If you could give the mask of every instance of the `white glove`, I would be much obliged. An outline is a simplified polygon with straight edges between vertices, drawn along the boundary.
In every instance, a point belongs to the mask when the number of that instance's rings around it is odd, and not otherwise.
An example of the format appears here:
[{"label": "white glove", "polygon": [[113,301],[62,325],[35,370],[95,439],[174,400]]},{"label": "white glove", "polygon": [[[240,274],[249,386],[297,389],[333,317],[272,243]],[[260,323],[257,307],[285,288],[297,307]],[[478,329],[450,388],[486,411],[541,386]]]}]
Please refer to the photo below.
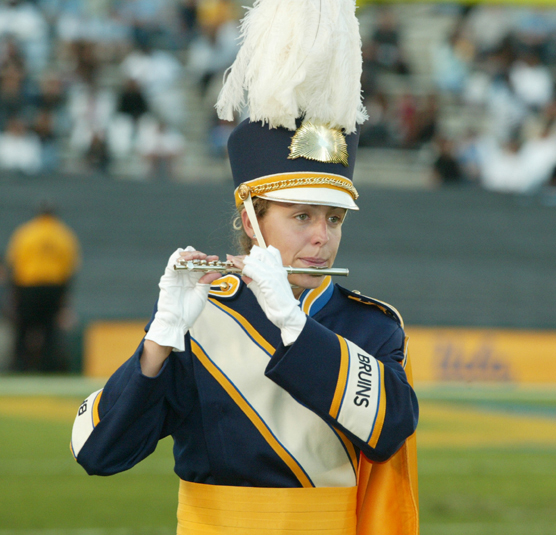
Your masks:
[{"label": "white glove", "polygon": [[244,266],[242,274],[252,279],[248,286],[254,294],[259,304],[269,320],[280,329],[283,342],[286,346],[293,344],[305,326],[307,317],[298,306],[299,302],[293,295],[281,257],[279,250],[270,245],[266,250],[254,245],[249,256],[244,258]]},{"label": "white glove", "polygon": [[[157,309],[154,319],[145,338],[153,341],[162,346],[171,347],[177,351],[183,351],[185,347],[184,336],[192,326],[202,311],[207,301],[210,288],[210,284],[198,284],[199,279],[203,276],[203,272],[191,272],[187,270],[175,270],[174,266],[179,258],[181,253],[184,249],[178,248],[170,257],[164,273],[160,280],[159,285],[160,290]],[[184,251],[195,251],[194,247],[188,246]]]}]

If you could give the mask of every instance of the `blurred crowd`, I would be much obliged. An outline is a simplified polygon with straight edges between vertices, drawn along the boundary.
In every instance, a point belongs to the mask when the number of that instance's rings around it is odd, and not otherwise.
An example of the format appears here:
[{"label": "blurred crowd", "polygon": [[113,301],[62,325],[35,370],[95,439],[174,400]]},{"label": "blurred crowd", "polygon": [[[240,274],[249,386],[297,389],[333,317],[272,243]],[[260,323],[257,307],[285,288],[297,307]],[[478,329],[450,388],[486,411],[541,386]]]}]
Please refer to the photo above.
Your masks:
[{"label": "blurred crowd", "polygon": [[[234,125],[217,120],[213,108],[225,69],[233,62],[238,48],[238,19],[242,13],[237,0],[9,0],[0,4],[0,169],[27,174],[70,171],[110,173],[127,167],[145,177],[172,178],[183,173],[185,156],[204,149],[208,158],[225,158],[227,139]],[[556,97],[554,86],[556,67],[556,10],[488,5],[436,5],[428,7],[424,33],[436,33],[439,19],[443,21],[442,34],[423,52],[429,65],[426,74],[416,60],[413,20],[402,11],[408,6],[369,6],[359,9],[363,42],[363,93],[370,118],[361,131],[361,146],[423,151],[430,155],[431,181],[436,184],[473,184],[497,191],[531,193],[556,182]],[[187,101],[193,90],[196,101]]]},{"label": "blurred crowd", "polygon": [[[24,174],[67,170],[68,165],[79,171],[108,171],[116,164],[132,156],[141,160],[146,174],[161,177],[172,177],[186,149],[185,127],[189,111],[184,91],[185,81],[195,86],[201,95],[210,90],[213,81],[234,59],[237,49],[237,6],[232,0],[59,0],[7,0],[0,5],[0,168]],[[221,127],[216,121],[206,140],[217,155],[222,152]]]},{"label": "blurred crowd", "polygon": [[[432,14],[449,21],[440,40],[432,40],[428,50],[431,78],[424,84],[414,82],[420,73],[413,65],[416,52],[408,49],[415,44],[409,39],[411,20],[399,20],[400,8],[374,7],[368,31],[363,35],[364,49],[363,88],[370,120],[363,128],[361,144],[372,147],[390,147],[414,150],[425,148],[433,154],[431,176],[436,184],[476,184],[491,190],[521,193],[534,193],[545,187],[556,185],[556,103],[555,84],[556,62],[556,9],[479,5],[434,6]],[[384,78],[398,80],[394,87],[384,83]],[[452,114],[450,125],[445,125],[448,112]]]}]

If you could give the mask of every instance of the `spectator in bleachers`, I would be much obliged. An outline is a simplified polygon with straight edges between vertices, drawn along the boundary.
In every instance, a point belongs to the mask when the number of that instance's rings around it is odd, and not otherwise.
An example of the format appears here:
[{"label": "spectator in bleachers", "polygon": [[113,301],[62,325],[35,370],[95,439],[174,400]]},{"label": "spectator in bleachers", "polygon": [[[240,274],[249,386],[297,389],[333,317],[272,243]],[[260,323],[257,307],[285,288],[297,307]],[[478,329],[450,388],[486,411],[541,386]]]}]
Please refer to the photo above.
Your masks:
[{"label": "spectator in bleachers", "polygon": [[133,79],[129,78],[124,83],[120,93],[117,98],[116,112],[109,124],[107,135],[107,141],[110,152],[117,158],[123,158],[128,156],[135,149],[142,118],[146,116],[150,111],[149,105],[137,81]]},{"label": "spectator in bleachers", "polygon": [[73,82],[80,82],[89,84],[93,84],[97,79],[102,66],[97,50],[97,45],[92,41],[81,38],[72,42],[70,47],[73,65],[72,72]]},{"label": "spectator in bleachers", "polygon": [[81,40],[73,42],[69,48],[71,55],[73,68],[67,76],[69,80],[67,92],[67,109],[69,120],[69,146],[72,151],[81,158],[85,157],[89,150],[95,136],[103,136],[114,113],[116,97],[113,90],[100,84],[100,74],[103,67],[94,42]]},{"label": "spectator in bleachers", "polygon": [[[190,72],[197,79],[199,89],[202,95],[206,95],[209,90],[213,80],[217,80],[218,90],[220,89],[222,73],[234,62],[238,49],[238,32],[236,7],[234,3],[229,0],[200,0],[198,10],[198,20],[200,32],[191,44],[188,68]],[[215,97],[211,102],[217,101]]]},{"label": "spectator in bleachers", "polygon": [[398,98],[397,105],[397,134],[399,146],[403,148],[411,149],[415,148],[418,130],[417,104],[416,99],[411,92],[405,92]]},{"label": "spectator in bleachers", "polygon": [[217,28],[232,21],[237,21],[238,15],[238,11],[237,4],[232,1],[234,0],[197,0],[197,6],[198,22],[205,27]]},{"label": "spectator in bleachers", "polygon": [[488,139],[488,142],[483,144],[484,155],[482,159],[481,176],[481,185],[487,189],[504,192],[513,191],[514,185],[517,181],[514,177],[521,175],[518,155],[520,147],[520,141],[514,136],[501,147],[494,138]]},{"label": "spectator in bleachers", "polygon": [[523,101],[517,96],[509,80],[507,71],[503,71],[494,78],[488,90],[486,106],[488,114],[490,118],[489,124],[490,132],[495,138],[503,141],[507,141],[509,137],[524,121],[527,114],[527,108]]},{"label": "spectator in bleachers", "polygon": [[0,128],[4,127],[9,117],[15,114],[22,113],[26,103],[27,97],[26,83],[27,73],[24,59],[17,45],[13,39],[7,39],[2,43],[0,59]]},{"label": "spectator in bleachers", "polygon": [[366,99],[365,104],[369,118],[361,127],[360,140],[359,142],[360,146],[383,148],[391,147],[395,144],[392,128],[391,120],[389,115],[391,113],[388,100],[385,94],[378,91],[376,94]]},{"label": "spectator in bleachers", "polygon": [[0,4],[0,38],[7,35],[14,38],[21,46],[27,67],[31,73],[38,74],[46,67],[49,57],[50,49],[48,25],[42,13],[33,2],[22,0],[9,0]]},{"label": "spectator in bleachers", "polygon": [[186,144],[184,136],[176,129],[161,120],[154,120],[145,125],[139,132],[138,147],[139,152],[147,164],[148,168],[147,173],[149,177],[159,180],[169,180],[175,178],[180,158],[184,156]]},{"label": "spectator in bleachers", "polygon": [[434,92],[425,96],[418,105],[417,112],[417,120],[415,142],[415,148],[419,148],[431,142],[436,136],[438,128],[439,102],[438,97]]},{"label": "spectator in bleachers", "polygon": [[401,43],[401,30],[393,10],[389,7],[381,7],[378,13],[377,22],[371,37],[371,42],[375,49],[375,56],[378,66],[382,69],[392,73],[404,75],[410,74],[410,69],[408,64],[405,59],[404,52]]},{"label": "spectator in bleachers", "polygon": [[374,97],[379,92],[379,65],[376,58],[377,50],[375,45],[371,41],[363,42],[362,51],[362,56],[363,60],[362,65],[362,70],[361,83],[362,91],[366,98]]},{"label": "spectator in bleachers", "polygon": [[132,78],[125,80],[121,91],[118,98],[118,102],[116,110],[119,113],[126,115],[135,122],[137,122],[139,118],[149,111],[149,106],[136,80]]},{"label": "spectator in bleachers", "polygon": [[384,92],[379,92],[365,100],[365,104],[369,118],[361,127],[360,142],[361,146],[384,148],[418,149],[430,143],[436,134],[438,126],[439,103],[437,95],[433,93],[418,98],[408,91],[393,99],[394,105]]},{"label": "spectator in bleachers", "polygon": [[473,183],[478,183],[480,178],[481,168],[481,140],[478,131],[473,128],[469,128],[462,140],[457,143],[456,150],[456,156],[462,171],[467,180]]},{"label": "spectator in bleachers", "polygon": [[198,29],[198,17],[197,13],[198,9],[198,0],[181,0],[179,6],[179,15],[181,31],[185,45],[188,46],[197,33]]},{"label": "spectator in bleachers", "polygon": [[90,144],[85,154],[84,159],[88,171],[95,173],[105,174],[109,172],[109,167],[111,162],[111,158],[106,138],[104,132],[100,131],[97,131],[93,133]]},{"label": "spectator in bleachers", "polygon": [[70,147],[80,155],[87,153],[95,136],[99,135],[103,136],[114,113],[115,107],[115,93],[109,88],[100,86],[96,81],[92,82],[85,81],[72,84],[68,93],[68,110],[71,121]]},{"label": "spectator in bleachers", "polygon": [[556,27],[554,15],[550,16],[550,11],[543,9],[533,7],[520,10],[518,15],[514,20],[514,32],[515,46],[518,53],[529,52],[533,52],[539,56],[541,63],[545,64],[554,63],[555,58],[551,43]]},{"label": "spectator in bleachers", "polygon": [[59,151],[55,127],[55,120],[53,112],[46,108],[39,110],[35,117],[33,128],[34,133],[36,134],[40,142],[41,150],[40,167],[42,171],[49,172],[56,171],[59,166]]},{"label": "spectator in bleachers", "polygon": [[551,128],[551,123],[538,126],[538,132],[534,133],[526,138],[520,152],[520,156],[523,163],[524,173],[520,186],[519,192],[526,193],[535,193],[542,187],[549,184],[554,174],[556,167],[556,136]]},{"label": "spectator in bleachers", "polygon": [[465,29],[466,33],[476,48],[477,57],[480,61],[485,55],[491,54],[495,50],[499,48],[503,40],[508,34],[513,26],[515,18],[515,12],[507,6],[496,5],[496,6],[483,4],[473,8],[466,18],[465,25]]},{"label": "spectator in bleachers", "polygon": [[[489,119],[484,133],[495,138],[487,146],[498,147],[491,150],[496,162],[507,162],[521,152],[515,146],[527,141],[527,137],[519,140],[510,139],[511,134],[521,128],[531,115],[542,111],[553,99],[554,85],[553,67],[542,62],[555,61],[556,55],[550,52],[556,27],[553,11],[520,8],[476,6],[466,20],[463,31],[471,37],[477,52],[465,93],[466,102],[484,107],[486,115]],[[498,184],[497,174],[488,167],[487,184]],[[521,179],[517,178],[511,183],[522,183]],[[497,166],[502,169],[504,164]]]},{"label": "spectator in bleachers", "polygon": [[67,105],[66,89],[60,75],[56,72],[52,71],[46,71],[41,77],[35,90],[32,102],[32,106],[35,113],[43,112],[49,115],[49,119],[54,137],[54,140],[57,145],[61,144],[61,139],[66,136],[70,128],[70,120]]},{"label": "spectator in bleachers", "polygon": [[533,110],[537,111],[547,105],[552,100],[554,81],[550,71],[546,66],[541,64],[540,57],[534,51],[528,51],[521,54],[510,68],[509,77],[513,90],[518,98],[527,106]]},{"label": "spectator in bleachers", "polygon": [[230,135],[237,124],[236,122],[230,122],[219,119],[215,112],[212,119],[213,123],[209,131],[209,149],[211,156],[220,159],[227,157],[227,144]]},{"label": "spectator in bleachers", "polygon": [[[36,106],[39,108],[48,110],[57,115],[63,115],[65,103],[65,93],[62,81],[59,75],[54,72],[46,72],[41,78],[39,82],[39,86],[36,98]],[[62,120],[59,116],[56,120]]]},{"label": "spectator in bleachers", "polygon": [[444,185],[458,185],[463,183],[465,178],[455,154],[455,147],[453,141],[445,137],[440,136],[435,140],[435,144],[437,155],[433,163],[433,183]]},{"label": "spectator in bleachers", "polygon": [[135,80],[138,84],[153,111],[167,122],[175,126],[181,125],[185,119],[185,101],[182,89],[179,84],[184,74],[182,64],[170,52],[160,49],[155,49],[146,44],[142,44],[132,50],[123,61],[120,67],[122,75],[126,78]]},{"label": "spectator in bleachers", "polygon": [[117,11],[125,25],[131,28],[133,41],[140,47],[150,47],[157,48],[162,46],[167,47],[171,46],[173,42],[173,32],[177,14],[175,8],[176,2],[169,0],[121,0],[119,4]]},{"label": "spectator in bleachers", "polygon": [[520,133],[516,130],[507,141],[500,143],[493,139],[489,139],[484,142],[482,147],[483,153],[481,160],[482,164],[481,173],[481,185],[487,189],[505,193],[526,193],[530,191],[530,172],[528,168],[528,162],[523,153],[523,144]]},{"label": "spectator in bleachers", "polygon": [[41,145],[38,136],[33,132],[29,131],[23,119],[17,116],[13,116],[7,122],[6,128],[0,135],[0,169],[8,171],[14,171],[29,175],[38,173],[41,169]]},{"label": "spectator in bleachers", "polygon": [[100,55],[108,60],[121,57],[122,51],[129,41],[132,33],[130,27],[124,24],[113,4],[105,1],[99,2],[93,2],[85,0],[71,0],[60,3],[55,0],[45,0],[48,2],[53,1],[47,12],[47,17],[51,24],[53,34],[56,38],[59,56],[72,55],[69,51],[74,43],[81,41],[92,42],[100,51]]},{"label": "spectator in bleachers", "polygon": [[472,43],[466,37],[462,31],[458,26],[449,36],[447,41],[443,42],[439,45],[435,43],[431,51],[431,56],[434,74],[434,79],[436,86],[441,92],[451,94],[458,98],[463,93],[468,82],[471,61],[474,59],[474,48]]}]

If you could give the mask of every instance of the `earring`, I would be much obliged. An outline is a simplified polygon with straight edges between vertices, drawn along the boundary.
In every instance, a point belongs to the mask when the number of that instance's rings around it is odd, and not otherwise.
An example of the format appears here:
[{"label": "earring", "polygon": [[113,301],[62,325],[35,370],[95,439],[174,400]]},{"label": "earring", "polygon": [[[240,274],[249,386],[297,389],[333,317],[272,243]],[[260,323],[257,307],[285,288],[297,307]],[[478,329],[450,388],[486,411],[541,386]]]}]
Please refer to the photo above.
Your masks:
[{"label": "earring", "polygon": [[256,235],[253,235],[252,238],[255,239],[256,239]]}]

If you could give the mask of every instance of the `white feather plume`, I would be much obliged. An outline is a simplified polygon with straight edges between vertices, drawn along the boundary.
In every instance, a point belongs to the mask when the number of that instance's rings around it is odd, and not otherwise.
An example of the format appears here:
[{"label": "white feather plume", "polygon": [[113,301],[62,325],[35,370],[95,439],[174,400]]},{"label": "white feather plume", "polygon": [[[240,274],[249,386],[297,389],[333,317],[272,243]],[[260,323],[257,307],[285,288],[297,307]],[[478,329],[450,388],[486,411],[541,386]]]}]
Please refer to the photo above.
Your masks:
[{"label": "white feather plume", "polygon": [[309,121],[344,129],[347,134],[356,131],[356,126],[368,118],[362,102],[360,81],[362,69],[361,44],[358,21],[355,15],[355,0],[257,0],[241,22],[242,45],[235,61],[226,74],[224,85],[216,105],[219,117],[226,120],[233,120],[233,112],[248,106],[250,120],[268,123],[272,128],[281,126],[291,130],[296,130],[295,120],[302,116]]}]

